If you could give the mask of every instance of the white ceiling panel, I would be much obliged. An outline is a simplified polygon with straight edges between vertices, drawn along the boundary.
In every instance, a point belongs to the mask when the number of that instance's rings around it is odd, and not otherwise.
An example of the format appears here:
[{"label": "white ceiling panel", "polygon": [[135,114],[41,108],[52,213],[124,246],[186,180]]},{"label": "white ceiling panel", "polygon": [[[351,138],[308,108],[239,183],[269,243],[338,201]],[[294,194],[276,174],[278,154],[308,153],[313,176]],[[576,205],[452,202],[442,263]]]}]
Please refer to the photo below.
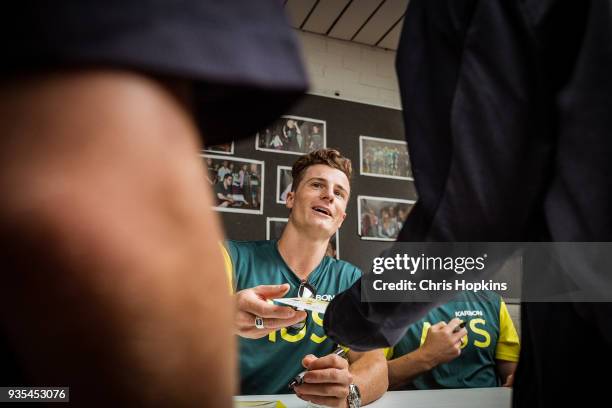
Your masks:
[{"label": "white ceiling panel", "polygon": [[321,0],[310,16],[303,27],[303,30],[321,34],[325,34],[332,25],[336,19],[341,13],[350,0]]},{"label": "white ceiling panel", "polygon": [[312,9],[316,2],[316,0],[288,0],[285,5],[285,9],[293,27],[299,28],[306,18]]},{"label": "white ceiling panel", "polygon": [[402,17],[406,9],[409,0],[386,0],[384,3],[353,39],[353,41],[370,45],[375,45],[398,19]]},{"label": "white ceiling panel", "polygon": [[403,16],[410,0],[285,0],[285,9],[294,28],[338,39],[375,46],[396,51],[403,22]]},{"label": "white ceiling panel", "polygon": [[376,9],[384,0],[353,0],[352,2],[341,18],[336,24],[329,34],[330,37],[347,40],[350,40],[357,31]]},{"label": "white ceiling panel", "polygon": [[396,50],[399,42],[401,31],[404,21],[403,17],[402,19],[376,46],[387,49]]}]

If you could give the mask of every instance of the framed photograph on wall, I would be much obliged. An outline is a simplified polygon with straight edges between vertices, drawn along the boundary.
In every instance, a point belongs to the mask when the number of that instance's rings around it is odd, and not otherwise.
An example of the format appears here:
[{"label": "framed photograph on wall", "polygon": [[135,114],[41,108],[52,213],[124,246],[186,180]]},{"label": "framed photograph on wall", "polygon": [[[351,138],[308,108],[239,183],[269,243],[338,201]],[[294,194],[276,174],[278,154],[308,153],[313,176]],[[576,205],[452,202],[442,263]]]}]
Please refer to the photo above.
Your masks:
[{"label": "framed photograph on wall", "polygon": [[357,197],[358,205],[358,234],[362,240],[395,241],[407,217],[416,201],[410,200],[391,198],[360,195]]},{"label": "framed photograph on wall", "polygon": [[233,155],[234,153],[234,142],[232,141],[231,143],[227,143],[223,144],[207,146],[204,147],[203,152],[218,153],[222,154]]},{"label": "framed photograph on wall", "polygon": [[271,217],[267,217],[266,226],[266,239],[268,240],[275,239],[279,239],[288,221],[288,218]]},{"label": "framed photograph on wall", "polygon": [[287,193],[291,192],[292,184],[292,175],[291,173],[292,167],[288,166],[277,166],[277,174],[276,197],[276,202],[280,204],[286,204],[286,199]]},{"label": "framed photograph on wall", "polygon": [[[288,221],[288,218],[267,217],[266,228],[266,239],[279,239]],[[340,259],[339,242],[339,229],[331,238],[329,242],[328,249],[326,255]]]},{"label": "framed photograph on wall", "polygon": [[403,141],[371,137],[369,136],[360,136],[359,140],[360,146],[360,175],[406,180],[413,180],[413,176],[411,170],[411,166],[407,149],[407,143]]},{"label": "framed photograph on wall", "polygon": [[261,161],[243,158],[202,154],[206,167],[206,179],[213,189],[216,204],[213,208],[219,211],[255,214],[263,214],[263,201],[265,172],[265,163]]},{"label": "framed photograph on wall", "polygon": [[290,154],[301,155],[327,146],[326,141],[326,122],[321,120],[309,118],[285,115],[278,119],[270,125],[256,134],[256,139],[255,144],[256,150]]}]

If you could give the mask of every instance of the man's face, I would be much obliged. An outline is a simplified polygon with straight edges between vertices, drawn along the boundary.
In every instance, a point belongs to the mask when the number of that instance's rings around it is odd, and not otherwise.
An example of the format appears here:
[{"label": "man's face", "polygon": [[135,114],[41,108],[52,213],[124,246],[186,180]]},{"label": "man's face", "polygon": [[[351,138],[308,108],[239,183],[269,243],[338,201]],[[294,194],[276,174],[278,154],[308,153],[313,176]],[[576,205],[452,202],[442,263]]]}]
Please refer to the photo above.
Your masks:
[{"label": "man's face", "polygon": [[328,238],[332,236],[341,225],[346,216],[346,208],[350,192],[350,186],[347,176],[341,171],[322,164],[317,164],[307,168],[301,181],[295,192],[289,192],[287,196],[287,207],[291,209],[291,222],[298,228],[304,228],[319,232],[322,237]]},{"label": "man's face", "polygon": [[227,188],[229,186],[232,185],[233,181],[233,177],[230,176],[225,178],[225,182],[224,183]]}]

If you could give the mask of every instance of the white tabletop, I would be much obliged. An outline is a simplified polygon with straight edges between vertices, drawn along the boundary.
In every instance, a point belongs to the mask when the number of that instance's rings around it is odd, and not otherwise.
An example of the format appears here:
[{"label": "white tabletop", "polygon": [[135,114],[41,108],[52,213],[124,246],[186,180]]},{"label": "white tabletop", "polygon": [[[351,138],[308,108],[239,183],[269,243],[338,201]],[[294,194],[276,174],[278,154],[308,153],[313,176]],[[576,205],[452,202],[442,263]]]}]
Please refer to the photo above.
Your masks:
[{"label": "white tabletop", "polygon": [[[387,392],[378,400],[368,405],[370,408],[437,408],[507,408],[511,407],[511,389],[504,387],[494,388],[457,389],[449,390],[399,391]],[[293,394],[283,394],[279,395],[236,396],[235,400],[246,401],[264,401],[279,400],[288,408],[305,408],[308,404]]]}]

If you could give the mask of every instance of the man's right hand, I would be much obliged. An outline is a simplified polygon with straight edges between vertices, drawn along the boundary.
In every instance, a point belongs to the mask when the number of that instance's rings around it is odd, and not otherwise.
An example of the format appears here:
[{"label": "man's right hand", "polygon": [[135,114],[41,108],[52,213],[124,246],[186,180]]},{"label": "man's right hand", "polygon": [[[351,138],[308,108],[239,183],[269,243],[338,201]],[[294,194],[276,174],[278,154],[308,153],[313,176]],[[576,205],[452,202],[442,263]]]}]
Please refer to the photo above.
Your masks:
[{"label": "man's right hand", "polygon": [[[237,334],[242,337],[256,339],[264,337],[273,332],[281,328],[290,326],[306,319],[306,312],[300,311],[296,311],[292,308],[288,306],[279,306],[267,302],[267,300],[282,297],[287,293],[290,287],[288,283],[280,285],[262,285],[240,291],[235,294],[236,308],[235,326]],[[264,329],[255,327],[255,320],[256,316],[263,318]]]},{"label": "man's right hand", "polygon": [[431,326],[428,331],[425,341],[421,347],[421,353],[425,356],[432,366],[432,368],[440,364],[446,363],[451,361],[459,356],[461,352],[461,339],[467,334],[467,330],[463,327],[453,334],[453,331],[462,323],[460,319],[454,318],[448,324],[441,322]]}]

